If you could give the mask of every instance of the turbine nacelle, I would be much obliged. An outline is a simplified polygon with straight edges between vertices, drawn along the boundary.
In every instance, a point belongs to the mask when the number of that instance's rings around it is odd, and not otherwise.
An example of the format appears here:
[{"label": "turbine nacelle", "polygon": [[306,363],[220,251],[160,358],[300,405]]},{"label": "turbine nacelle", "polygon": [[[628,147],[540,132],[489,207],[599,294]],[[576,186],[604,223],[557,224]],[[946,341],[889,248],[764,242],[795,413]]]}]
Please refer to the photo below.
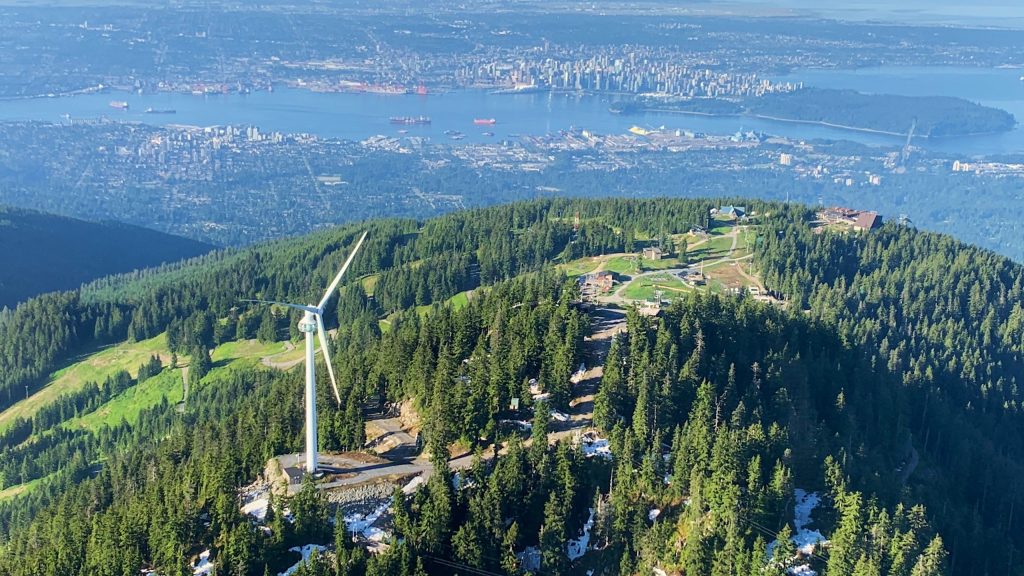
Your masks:
[{"label": "turbine nacelle", "polygon": [[300,332],[307,333],[315,333],[317,330],[317,325],[316,317],[320,315],[306,310],[302,318],[298,323],[298,328]]}]

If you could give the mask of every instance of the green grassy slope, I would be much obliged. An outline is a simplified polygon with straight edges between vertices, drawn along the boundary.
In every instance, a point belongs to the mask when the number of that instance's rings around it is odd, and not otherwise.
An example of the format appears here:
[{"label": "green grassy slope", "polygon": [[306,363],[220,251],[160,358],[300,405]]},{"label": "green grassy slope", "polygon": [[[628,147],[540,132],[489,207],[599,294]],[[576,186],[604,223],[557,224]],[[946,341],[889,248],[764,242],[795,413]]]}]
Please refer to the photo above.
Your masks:
[{"label": "green grassy slope", "polygon": [[102,383],[106,378],[122,370],[127,371],[133,375],[137,373],[139,366],[155,354],[159,354],[166,365],[170,361],[170,355],[167,349],[165,336],[161,335],[141,342],[127,342],[105,348],[53,373],[48,379],[46,385],[26,399],[22,400],[0,413],[0,431],[4,430],[18,417],[29,419],[41,408],[57,399],[61,395],[79,390],[88,382]]}]

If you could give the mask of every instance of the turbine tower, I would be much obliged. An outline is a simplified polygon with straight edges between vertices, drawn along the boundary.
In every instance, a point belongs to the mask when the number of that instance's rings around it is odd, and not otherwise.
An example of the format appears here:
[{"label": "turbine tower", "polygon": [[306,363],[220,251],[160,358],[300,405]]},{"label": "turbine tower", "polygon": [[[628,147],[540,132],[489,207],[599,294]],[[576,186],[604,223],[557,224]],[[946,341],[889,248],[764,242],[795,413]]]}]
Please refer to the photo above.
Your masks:
[{"label": "turbine tower", "polygon": [[301,305],[281,302],[260,300],[246,300],[263,304],[275,304],[303,311],[304,315],[298,324],[299,330],[305,334],[305,440],[306,456],[305,469],[307,473],[314,474],[318,467],[318,452],[314,339],[314,333],[319,340],[337,403],[340,407],[341,401],[331,361],[326,333],[323,321],[323,309],[367,236],[367,232],[364,232],[317,305]]}]

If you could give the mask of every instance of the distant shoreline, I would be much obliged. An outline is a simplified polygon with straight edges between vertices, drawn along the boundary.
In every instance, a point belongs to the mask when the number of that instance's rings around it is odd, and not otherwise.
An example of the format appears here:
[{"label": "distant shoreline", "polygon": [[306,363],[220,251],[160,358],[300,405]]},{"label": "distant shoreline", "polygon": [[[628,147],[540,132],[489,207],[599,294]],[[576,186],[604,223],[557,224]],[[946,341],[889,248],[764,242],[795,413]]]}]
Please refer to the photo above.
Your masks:
[{"label": "distant shoreline", "polygon": [[[834,123],[818,120],[805,120],[773,116],[761,114],[744,113],[726,114],[653,107],[645,107],[635,110],[639,113],[662,113],[697,116],[713,118],[726,118],[745,117],[783,123],[808,125],[862,133],[872,134],[896,138],[906,138],[907,133],[903,133]],[[914,139],[938,140],[952,138],[991,136],[1005,133],[1010,130],[999,131],[976,132],[943,136],[935,136],[923,134],[915,134]],[[611,113],[629,115],[625,113],[612,111]]]},{"label": "distant shoreline", "polygon": [[[906,136],[906,134],[867,128],[858,127],[820,121],[794,119],[758,114],[742,113],[728,114],[681,110],[675,110],[668,108],[645,108],[637,110],[643,113],[667,113],[717,118],[746,117],[778,122],[820,126],[844,130],[898,137]],[[928,137],[922,135],[914,137]]]}]

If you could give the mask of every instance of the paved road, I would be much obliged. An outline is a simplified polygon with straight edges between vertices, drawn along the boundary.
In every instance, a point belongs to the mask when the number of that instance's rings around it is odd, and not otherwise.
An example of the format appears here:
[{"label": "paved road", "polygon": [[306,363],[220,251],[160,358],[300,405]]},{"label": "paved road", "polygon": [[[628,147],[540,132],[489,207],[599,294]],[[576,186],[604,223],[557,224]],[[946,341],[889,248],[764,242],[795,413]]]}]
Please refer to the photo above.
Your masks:
[{"label": "paved road", "polygon": [[[320,454],[320,468],[331,474],[337,474],[337,478],[320,484],[321,489],[331,489],[370,483],[383,479],[417,475],[428,471],[433,472],[429,463],[417,460],[395,461],[367,456],[355,458],[344,455]],[[303,474],[304,453],[278,456],[282,469],[289,478],[289,492],[293,492],[300,487]]]}]

